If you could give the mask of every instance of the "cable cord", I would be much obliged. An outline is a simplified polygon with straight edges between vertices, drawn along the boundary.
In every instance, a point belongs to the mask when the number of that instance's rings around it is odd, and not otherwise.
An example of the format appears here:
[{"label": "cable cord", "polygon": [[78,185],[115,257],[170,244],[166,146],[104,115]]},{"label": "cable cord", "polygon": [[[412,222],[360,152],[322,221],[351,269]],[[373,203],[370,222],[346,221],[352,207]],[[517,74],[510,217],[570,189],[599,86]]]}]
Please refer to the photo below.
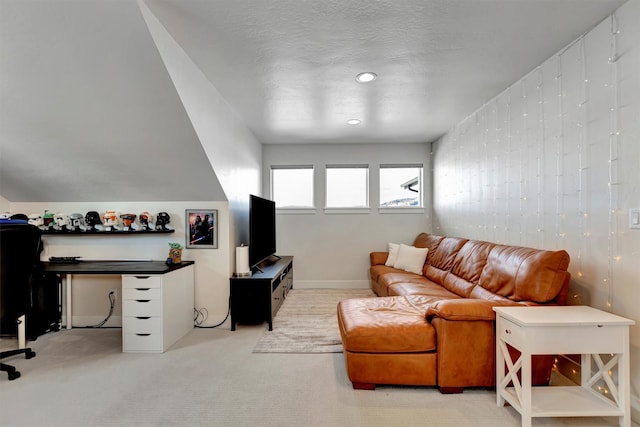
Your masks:
[{"label": "cable cord", "polygon": [[116,299],[113,291],[112,291],[108,293],[108,298],[110,302],[110,307],[109,312],[106,318],[101,322],[95,325],[85,326],[88,328],[99,328],[103,326],[109,319],[112,315],[114,310],[115,303],[115,299]]},{"label": "cable cord", "polygon": [[[207,329],[216,328],[220,326],[225,323],[228,318],[230,314],[230,302],[231,298],[229,298],[229,304],[227,313],[224,319],[219,323],[215,325],[209,326],[201,326],[206,320],[208,316],[208,312],[206,308],[203,308],[199,310],[194,308],[195,314],[195,318],[194,320],[196,328],[202,328]],[[203,319],[199,320],[201,316]]]}]

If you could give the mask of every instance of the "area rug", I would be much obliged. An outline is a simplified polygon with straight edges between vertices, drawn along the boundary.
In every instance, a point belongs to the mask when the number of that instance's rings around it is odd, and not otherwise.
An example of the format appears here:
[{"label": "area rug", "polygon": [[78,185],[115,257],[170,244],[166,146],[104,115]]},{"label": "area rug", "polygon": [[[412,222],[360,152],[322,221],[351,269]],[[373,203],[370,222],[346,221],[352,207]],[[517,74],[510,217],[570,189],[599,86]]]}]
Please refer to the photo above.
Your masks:
[{"label": "area rug", "polygon": [[341,338],[337,322],[337,305],[339,301],[346,299],[372,297],[376,295],[369,289],[291,289],[273,321],[273,330],[264,332],[253,351],[255,353],[338,353],[342,352]]}]

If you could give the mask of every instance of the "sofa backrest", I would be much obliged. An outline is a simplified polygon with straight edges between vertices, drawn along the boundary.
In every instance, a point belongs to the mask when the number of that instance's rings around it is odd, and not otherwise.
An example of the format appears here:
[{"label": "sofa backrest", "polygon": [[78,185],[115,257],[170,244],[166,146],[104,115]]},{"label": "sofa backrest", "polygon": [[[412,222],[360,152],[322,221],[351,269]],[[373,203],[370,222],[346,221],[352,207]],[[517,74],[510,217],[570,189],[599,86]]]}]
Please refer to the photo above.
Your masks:
[{"label": "sofa backrest", "polygon": [[420,248],[428,248],[427,257],[425,261],[425,266],[431,264],[431,259],[439,245],[445,237],[444,236],[432,235],[423,232],[419,234],[413,242],[413,246]]},{"label": "sofa backrest", "polygon": [[478,284],[489,254],[496,244],[484,241],[468,240],[457,253],[450,271],[444,278],[443,286],[452,292],[463,297],[469,297],[474,287]]},{"label": "sofa backrest", "polygon": [[460,250],[468,240],[468,239],[453,237],[444,237],[430,256],[428,253],[428,258],[423,273],[426,277],[435,282],[442,285],[445,277],[448,272],[453,266],[455,258]]},{"label": "sofa backrest", "polygon": [[567,271],[570,258],[566,250],[550,251],[516,246],[502,245],[488,242],[420,233],[414,241],[414,246],[429,249],[423,270],[423,275],[432,281],[463,297],[510,301],[531,301],[537,303],[545,303],[566,304],[570,275]]},{"label": "sofa backrest", "polygon": [[496,245],[490,252],[478,283],[483,288],[495,294],[509,299],[513,301],[532,301],[540,303],[547,303],[553,301],[567,285],[570,276],[567,270],[570,258],[568,253],[564,250],[554,251],[548,251],[515,246]]}]

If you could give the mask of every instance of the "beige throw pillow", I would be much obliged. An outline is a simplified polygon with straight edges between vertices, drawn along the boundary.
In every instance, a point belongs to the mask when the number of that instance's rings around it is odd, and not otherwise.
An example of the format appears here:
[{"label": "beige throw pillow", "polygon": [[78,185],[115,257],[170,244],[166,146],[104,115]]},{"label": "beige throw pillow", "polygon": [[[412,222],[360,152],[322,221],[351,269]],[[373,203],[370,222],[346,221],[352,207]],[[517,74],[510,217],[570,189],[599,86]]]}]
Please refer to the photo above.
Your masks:
[{"label": "beige throw pillow", "polygon": [[396,268],[418,274],[422,274],[422,270],[427,256],[428,248],[418,248],[400,243],[398,251],[397,258],[394,264],[394,268]]},{"label": "beige throw pillow", "polygon": [[393,267],[396,261],[399,248],[400,245],[395,243],[388,243],[388,257],[385,263],[386,267],[387,266]]}]

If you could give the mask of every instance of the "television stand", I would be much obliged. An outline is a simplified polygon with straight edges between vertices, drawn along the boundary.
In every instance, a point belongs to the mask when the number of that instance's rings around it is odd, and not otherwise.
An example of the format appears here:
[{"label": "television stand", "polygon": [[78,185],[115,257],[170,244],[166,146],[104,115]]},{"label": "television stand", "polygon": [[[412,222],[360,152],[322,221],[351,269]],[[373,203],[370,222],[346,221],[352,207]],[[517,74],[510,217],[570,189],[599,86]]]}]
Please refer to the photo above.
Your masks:
[{"label": "television stand", "polygon": [[234,331],[237,323],[257,324],[267,321],[269,331],[273,330],[273,319],[293,285],[293,256],[283,256],[271,263],[263,263],[258,271],[247,277],[230,277],[231,330]]},{"label": "television stand", "polygon": [[262,261],[253,267],[252,268],[252,274],[254,269],[256,273],[257,272],[264,273],[263,267],[264,268],[282,259],[283,258],[274,254],[266,258]]}]

